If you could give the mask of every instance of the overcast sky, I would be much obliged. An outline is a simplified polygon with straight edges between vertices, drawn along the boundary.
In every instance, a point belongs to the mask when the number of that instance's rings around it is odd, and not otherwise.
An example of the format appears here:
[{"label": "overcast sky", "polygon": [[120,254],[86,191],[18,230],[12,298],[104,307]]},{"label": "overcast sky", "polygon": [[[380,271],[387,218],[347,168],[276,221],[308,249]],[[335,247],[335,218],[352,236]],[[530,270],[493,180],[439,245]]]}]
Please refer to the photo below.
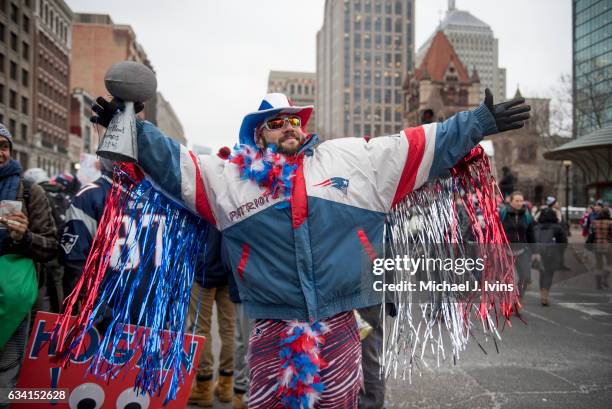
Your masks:
[{"label": "overcast sky", "polygon": [[[316,63],[316,34],[322,25],[324,0],[181,0],[174,2],[158,0],[107,0],[100,2],[85,0],[66,0],[74,12],[108,13],[115,23],[131,25],[157,72],[159,90],[172,105],[183,125],[189,142],[217,148],[235,143],[242,117],[247,113],[255,110],[266,91],[269,70],[314,71]],[[456,0],[457,8],[467,10],[491,26],[499,42],[500,66],[507,68],[507,94],[513,95],[518,83],[524,96],[547,96],[562,73],[571,73],[571,0]],[[416,0],[416,50],[435,29],[447,6],[447,0]]]}]

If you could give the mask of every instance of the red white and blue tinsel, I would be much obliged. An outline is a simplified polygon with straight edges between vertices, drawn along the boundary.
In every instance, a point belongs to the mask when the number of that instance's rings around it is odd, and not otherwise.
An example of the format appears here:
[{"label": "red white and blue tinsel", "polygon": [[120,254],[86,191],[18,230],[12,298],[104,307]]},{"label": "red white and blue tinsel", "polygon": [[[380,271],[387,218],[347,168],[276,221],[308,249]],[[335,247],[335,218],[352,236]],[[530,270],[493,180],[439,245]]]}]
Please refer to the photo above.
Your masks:
[{"label": "red white and blue tinsel", "polygon": [[[170,200],[139,175],[137,169],[127,164],[128,172],[115,168],[113,187],[107,197],[103,215],[99,223],[92,247],[80,279],[64,305],[66,312],[58,320],[55,336],[63,365],[69,365],[71,356],[78,355],[85,347],[85,335],[93,327],[104,331],[104,336],[89,366],[89,372],[108,380],[118,376],[125,365],[118,365],[111,359],[125,347],[125,324],[147,327],[146,331],[128,341],[132,349],[140,348],[141,356],[137,366],[136,391],[156,395],[168,381],[170,385],[164,401],[174,399],[190,367],[185,367],[184,336],[185,321],[188,314],[190,293],[198,258],[204,251],[208,226],[204,221]],[[118,258],[112,257],[120,232],[127,225],[125,236],[132,239],[122,247]],[[140,261],[136,268],[129,264],[136,250]],[[78,309],[78,315],[72,324],[70,312]]]},{"label": "red white and blue tinsel", "polygon": [[292,321],[287,323],[288,328],[281,338],[281,349],[280,353],[281,365],[281,375],[277,393],[286,409],[313,409],[325,387],[320,378],[320,371],[328,365],[320,356],[321,347],[325,342],[324,334],[329,330],[324,323],[316,322],[312,324],[304,322]]}]

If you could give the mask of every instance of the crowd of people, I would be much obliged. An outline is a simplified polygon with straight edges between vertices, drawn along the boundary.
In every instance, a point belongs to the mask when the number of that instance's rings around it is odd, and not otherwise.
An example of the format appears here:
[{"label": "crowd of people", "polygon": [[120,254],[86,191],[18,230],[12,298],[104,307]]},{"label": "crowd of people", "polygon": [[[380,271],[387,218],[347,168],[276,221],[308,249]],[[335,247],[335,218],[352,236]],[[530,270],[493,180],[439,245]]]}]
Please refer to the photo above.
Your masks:
[{"label": "crowd of people", "polygon": [[[515,261],[515,270],[520,297],[522,298],[531,280],[531,272],[534,266],[539,272],[540,301],[544,307],[550,304],[549,295],[555,272],[569,269],[565,263],[565,252],[567,248],[570,224],[564,217],[555,196],[548,196],[541,205],[533,204],[526,201],[522,191],[511,191],[505,197],[504,204],[500,207],[499,212],[507,238],[511,245]],[[587,254],[592,253],[595,261],[595,288],[600,290],[609,288],[608,279],[612,262],[612,224],[610,206],[602,200],[592,202],[579,222],[586,245]],[[509,171],[504,174],[504,180],[516,180]]]}]

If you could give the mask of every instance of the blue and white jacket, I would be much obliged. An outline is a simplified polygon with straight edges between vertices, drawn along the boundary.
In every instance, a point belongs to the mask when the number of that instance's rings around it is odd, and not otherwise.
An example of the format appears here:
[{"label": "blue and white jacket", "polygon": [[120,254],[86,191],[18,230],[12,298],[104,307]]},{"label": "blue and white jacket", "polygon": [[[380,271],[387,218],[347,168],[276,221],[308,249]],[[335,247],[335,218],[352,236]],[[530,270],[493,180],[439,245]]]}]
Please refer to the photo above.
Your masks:
[{"label": "blue and white jacket", "polygon": [[484,136],[498,132],[492,114],[482,105],[474,110],[460,113],[442,123],[425,125],[403,130],[399,135],[378,137],[367,141],[361,138],[345,138],[326,141],[314,148],[315,137],[304,145],[294,180],[290,207],[275,206],[285,198],[274,199],[253,181],[241,179],[237,165],[213,156],[198,156],[164,135],[151,123],[138,121],[138,162],[150,179],[167,194],[218,228],[222,233],[228,249],[233,272],[248,316],[254,319],[293,319],[314,321],[333,316],[341,312],[380,303],[381,294],[373,294],[371,284],[371,259],[380,255],[385,217],[389,210],[410,192],[451,167],[468,153]]}]

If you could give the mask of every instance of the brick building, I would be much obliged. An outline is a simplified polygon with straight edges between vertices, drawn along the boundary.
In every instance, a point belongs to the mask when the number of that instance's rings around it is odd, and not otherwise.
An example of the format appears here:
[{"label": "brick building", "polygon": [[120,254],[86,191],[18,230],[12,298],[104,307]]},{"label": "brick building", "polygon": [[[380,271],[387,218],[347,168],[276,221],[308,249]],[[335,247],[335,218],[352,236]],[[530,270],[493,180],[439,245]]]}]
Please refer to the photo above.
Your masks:
[{"label": "brick building", "polygon": [[30,146],[32,138],[33,122],[33,110],[32,106],[34,98],[33,84],[34,80],[34,57],[33,53],[35,28],[34,23],[34,0],[0,0],[0,122],[4,123],[13,135],[14,139],[14,158],[20,161],[23,167],[27,168],[30,164]]},{"label": "brick building", "polygon": [[171,104],[164,98],[162,94],[158,92],[156,96],[156,116],[158,128],[166,135],[172,138],[182,145],[187,145],[187,140],[184,133],[184,130],[180,121]]},{"label": "brick building", "polygon": [[470,75],[466,67],[461,61],[443,31],[437,31],[425,56],[418,67],[413,71],[409,71],[405,78],[403,87],[404,99],[404,127],[420,125],[422,112],[426,109],[432,109],[434,113],[434,120],[441,121],[458,112],[471,109],[480,103],[480,81],[475,70]]},{"label": "brick building", "polygon": [[71,168],[71,161],[68,153],[70,145],[69,130],[69,113],[70,99],[69,84],[72,12],[63,0],[37,0],[34,7],[35,23],[34,60],[35,74],[33,78],[33,86],[35,102],[33,108],[33,136],[31,146],[32,156],[28,166],[43,168],[51,175]]},{"label": "brick building", "polygon": [[[142,46],[137,42],[136,35],[130,25],[115,24],[109,15],[103,14],[96,14],[76,13],[73,26],[72,47],[72,69],[70,75],[70,89],[80,88],[93,97],[102,96],[109,96],[104,84],[104,78],[107,71],[113,64],[126,60],[140,62],[152,69],[153,68]],[[156,102],[154,97],[145,104],[145,118],[156,124]]]}]

